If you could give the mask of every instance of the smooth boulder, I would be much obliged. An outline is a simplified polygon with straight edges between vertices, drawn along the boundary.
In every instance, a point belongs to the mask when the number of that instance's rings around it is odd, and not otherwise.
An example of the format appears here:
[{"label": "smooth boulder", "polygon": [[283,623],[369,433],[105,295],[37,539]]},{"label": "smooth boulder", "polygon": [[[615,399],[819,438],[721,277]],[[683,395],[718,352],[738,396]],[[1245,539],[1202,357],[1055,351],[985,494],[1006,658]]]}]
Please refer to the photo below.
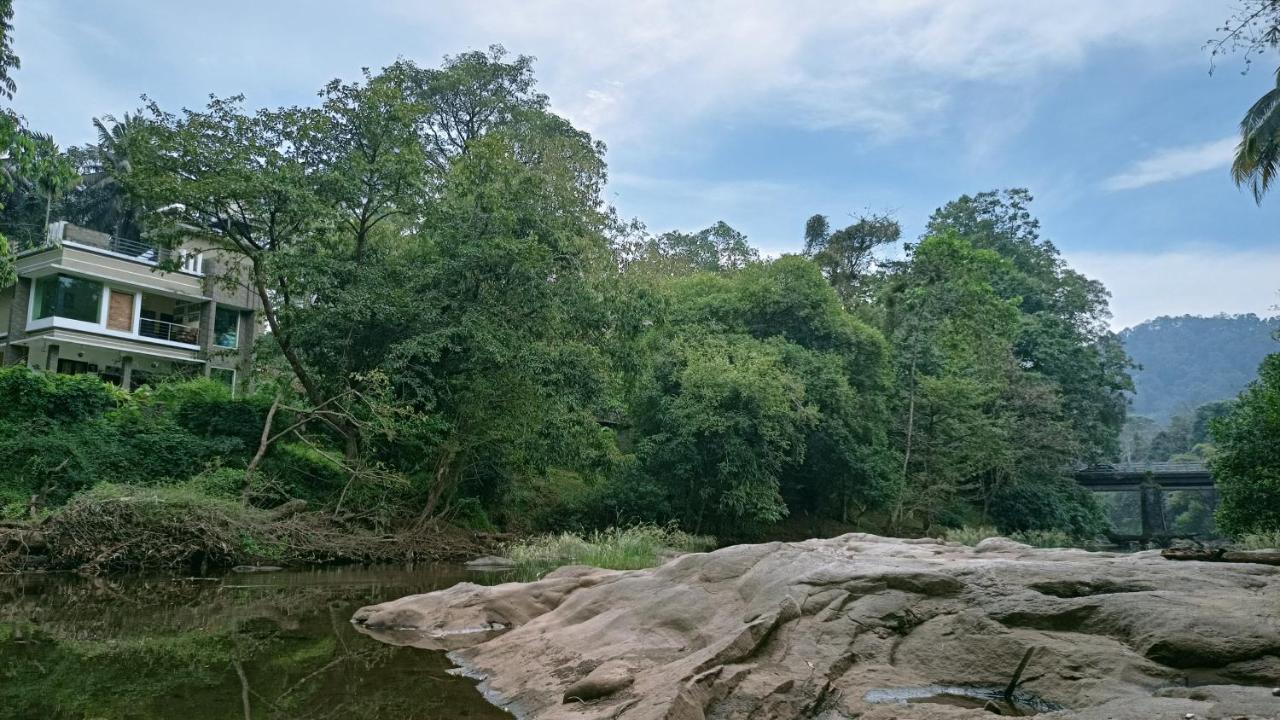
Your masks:
[{"label": "smooth boulder", "polygon": [[451,659],[482,680],[482,692],[520,717],[543,719],[697,720],[704,718],[991,718],[982,708],[915,700],[908,706],[883,699],[925,693],[930,688],[974,688],[980,693],[1006,688],[1028,648],[1036,648],[1018,683],[1014,700],[1054,718],[1263,717],[1261,708],[1280,708],[1270,689],[1280,682],[1280,569],[1263,565],[1166,561],[1156,553],[1119,554],[1036,549],[1006,540],[969,548],[950,543],[849,534],[840,538],[740,546],[680,557],[652,570],[619,572],[579,567],[561,569],[539,581],[486,587],[469,584],[364,608],[353,619],[363,631],[387,642],[452,651]]}]

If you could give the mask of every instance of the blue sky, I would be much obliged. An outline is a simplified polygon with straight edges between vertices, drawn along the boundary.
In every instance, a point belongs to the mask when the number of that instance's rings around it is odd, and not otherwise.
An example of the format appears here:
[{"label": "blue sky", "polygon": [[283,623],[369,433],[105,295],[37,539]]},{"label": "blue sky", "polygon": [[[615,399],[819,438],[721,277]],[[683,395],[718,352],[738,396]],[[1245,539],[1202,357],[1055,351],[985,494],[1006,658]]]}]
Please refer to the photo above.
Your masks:
[{"label": "blue sky", "polygon": [[1273,82],[1274,55],[1243,77],[1239,61],[1226,61],[1211,77],[1204,43],[1232,10],[1230,0],[1076,0],[1070,3],[982,0],[714,1],[593,2],[490,0],[483,2],[177,2],[46,0],[16,3],[15,44],[23,62],[15,105],[34,127],[49,131],[63,144],[90,140],[92,116],[133,110],[144,92],[170,108],[201,104],[208,94],[245,93],[251,105],[307,103],[326,80],[385,65],[400,55],[431,64],[444,55],[497,43],[537,57],[537,74],[555,109],[609,144],[609,199],[624,216],[641,218],[653,231],[700,228],[724,218],[769,254],[798,250],[804,219],[817,211],[839,220],[864,210],[894,212],[914,238],[934,208],[963,193],[1016,185],[1031,188],[1045,232],[1074,265],[1112,289],[1116,328],[1160,314],[1270,311],[1280,299],[1280,193],[1258,207],[1226,175],[1236,126],[1245,108]]}]

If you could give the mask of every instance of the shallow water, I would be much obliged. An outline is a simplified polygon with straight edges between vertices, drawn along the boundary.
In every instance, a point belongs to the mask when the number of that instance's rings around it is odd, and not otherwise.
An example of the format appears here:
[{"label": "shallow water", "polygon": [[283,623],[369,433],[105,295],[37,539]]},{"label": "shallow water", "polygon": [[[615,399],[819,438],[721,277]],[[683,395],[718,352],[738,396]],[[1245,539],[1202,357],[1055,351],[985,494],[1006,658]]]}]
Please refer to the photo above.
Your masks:
[{"label": "shallow water", "polygon": [[200,578],[83,578],[54,575],[0,576],[0,719],[104,719],[254,720],[350,719],[357,720],[429,720],[512,717],[483,701],[473,681],[448,673],[453,665],[440,653],[383,644],[355,631],[348,620],[358,607],[453,585],[460,581],[500,583],[502,575],[469,573],[457,565],[420,565],[412,567],[338,568]]}]

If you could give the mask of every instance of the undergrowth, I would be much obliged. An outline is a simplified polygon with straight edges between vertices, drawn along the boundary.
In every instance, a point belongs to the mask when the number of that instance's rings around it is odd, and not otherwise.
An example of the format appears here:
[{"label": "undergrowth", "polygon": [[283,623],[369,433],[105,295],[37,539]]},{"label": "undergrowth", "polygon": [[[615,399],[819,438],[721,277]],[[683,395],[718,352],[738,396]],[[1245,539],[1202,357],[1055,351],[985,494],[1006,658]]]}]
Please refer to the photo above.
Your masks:
[{"label": "undergrowth", "polygon": [[1280,530],[1267,532],[1249,533],[1241,536],[1233,542],[1233,546],[1242,550],[1251,550],[1280,549]]},{"label": "undergrowth", "polygon": [[1002,533],[993,526],[966,526],[959,528],[948,528],[942,533],[941,538],[948,541],[973,546],[985,539],[993,537],[1004,537],[1039,548],[1072,547],[1080,547],[1086,544],[1082,540],[1060,531],[1035,530],[1010,533]]},{"label": "undergrowth", "polygon": [[125,571],[199,572],[243,564],[296,564],[342,562],[389,562],[473,557],[491,550],[480,536],[459,530],[433,529],[390,535],[360,530],[335,522],[327,512],[305,512],[278,518],[269,511],[241,505],[237,500],[206,495],[207,487],[185,485],[146,487],[101,483],[82,493],[53,514],[39,528],[49,547],[48,568],[73,569],[86,574]]},{"label": "undergrowth", "polygon": [[655,566],[671,553],[707,551],[715,547],[715,538],[688,534],[673,527],[650,524],[638,524],[626,527],[613,527],[583,535],[569,532],[536,536],[508,545],[505,550],[522,574],[537,573],[560,565],[577,564],[617,570],[641,569]]}]

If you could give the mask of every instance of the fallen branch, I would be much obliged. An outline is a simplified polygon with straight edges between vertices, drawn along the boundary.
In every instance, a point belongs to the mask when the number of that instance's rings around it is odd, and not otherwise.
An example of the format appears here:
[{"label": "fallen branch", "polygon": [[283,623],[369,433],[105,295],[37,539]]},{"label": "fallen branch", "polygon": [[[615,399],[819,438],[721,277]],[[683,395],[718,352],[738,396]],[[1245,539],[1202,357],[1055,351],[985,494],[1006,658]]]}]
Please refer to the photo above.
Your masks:
[{"label": "fallen branch", "polygon": [[1037,648],[1034,646],[1027,648],[1011,679],[1004,692],[1004,699],[1008,702],[1012,702],[1013,696],[1016,690],[1022,675],[1029,661],[1035,652]]}]

